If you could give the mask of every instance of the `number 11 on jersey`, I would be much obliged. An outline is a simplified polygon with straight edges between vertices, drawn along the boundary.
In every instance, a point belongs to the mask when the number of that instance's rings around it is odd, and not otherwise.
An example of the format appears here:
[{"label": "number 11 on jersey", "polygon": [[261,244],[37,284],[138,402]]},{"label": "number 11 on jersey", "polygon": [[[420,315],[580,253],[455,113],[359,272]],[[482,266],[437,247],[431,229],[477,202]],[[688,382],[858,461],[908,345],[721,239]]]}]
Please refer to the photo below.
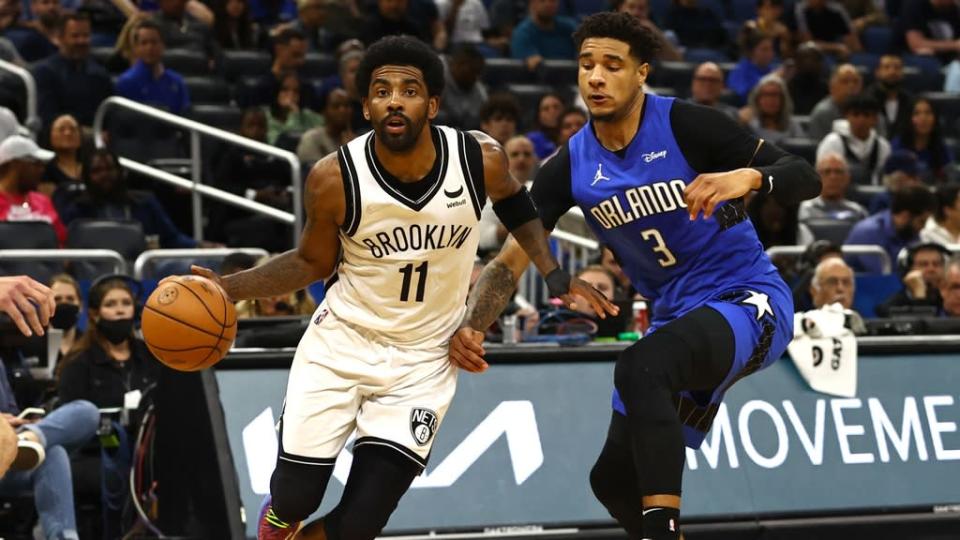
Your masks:
[{"label": "number 11 on jersey", "polygon": [[410,291],[413,273],[415,272],[419,275],[415,297],[415,302],[423,302],[428,268],[428,262],[426,260],[415,268],[413,263],[407,264],[398,270],[403,275],[403,279],[401,287],[400,301],[409,301]]}]

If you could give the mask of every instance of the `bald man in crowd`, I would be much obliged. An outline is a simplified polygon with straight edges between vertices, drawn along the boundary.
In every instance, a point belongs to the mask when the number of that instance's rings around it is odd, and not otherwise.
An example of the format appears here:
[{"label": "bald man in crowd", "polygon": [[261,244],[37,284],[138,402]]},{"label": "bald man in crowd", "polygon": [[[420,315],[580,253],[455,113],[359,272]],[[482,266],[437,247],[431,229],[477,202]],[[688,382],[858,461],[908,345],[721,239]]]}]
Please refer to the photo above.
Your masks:
[{"label": "bald man in crowd", "polygon": [[815,140],[820,140],[832,131],[834,121],[843,118],[841,108],[847,99],[860,93],[863,87],[863,80],[856,67],[848,63],[837,66],[834,70],[829,83],[829,95],[824,98],[815,106],[810,115],[810,124],[808,130],[808,135]]},{"label": "bald man in crowd", "polygon": [[810,292],[815,309],[820,309],[829,304],[839,303],[846,309],[852,309],[855,290],[854,273],[841,257],[830,257],[821,261],[816,267],[810,287]]},{"label": "bald man in crowd", "polygon": [[691,101],[698,104],[717,109],[734,119],[738,119],[738,112],[736,108],[726,103],[721,102],[720,98],[726,89],[724,74],[718,65],[713,62],[703,62],[694,71],[691,83]]}]

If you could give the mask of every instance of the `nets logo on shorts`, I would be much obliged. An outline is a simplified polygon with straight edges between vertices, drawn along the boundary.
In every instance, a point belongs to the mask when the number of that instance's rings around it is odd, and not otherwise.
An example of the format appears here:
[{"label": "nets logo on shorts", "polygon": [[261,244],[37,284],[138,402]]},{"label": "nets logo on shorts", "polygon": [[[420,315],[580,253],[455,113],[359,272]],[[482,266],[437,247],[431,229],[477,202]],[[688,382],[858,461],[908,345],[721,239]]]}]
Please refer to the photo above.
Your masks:
[{"label": "nets logo on shorts", "polygon": [[438,420],[436,413],[428,409],[422,408],[414,408],[411,412],[411,422],[410,420],[411,434],[418,445],[424,446],[431,440],[437,429]]}]

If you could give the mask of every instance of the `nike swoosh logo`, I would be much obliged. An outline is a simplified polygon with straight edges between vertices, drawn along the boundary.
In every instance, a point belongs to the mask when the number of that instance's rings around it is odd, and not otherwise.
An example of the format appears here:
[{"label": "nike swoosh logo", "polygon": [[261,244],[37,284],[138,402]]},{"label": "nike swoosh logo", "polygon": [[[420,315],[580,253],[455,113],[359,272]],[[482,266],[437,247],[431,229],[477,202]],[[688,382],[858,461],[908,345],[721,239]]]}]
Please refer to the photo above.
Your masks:
[{"label": "nike swoosh logo", "polygon": [[459,189],[453,192],[448,191],[444,189],[444,194],[449,198],[453,199],[454,198],[460,197],[463,193],[463,186],[461,185]]}]

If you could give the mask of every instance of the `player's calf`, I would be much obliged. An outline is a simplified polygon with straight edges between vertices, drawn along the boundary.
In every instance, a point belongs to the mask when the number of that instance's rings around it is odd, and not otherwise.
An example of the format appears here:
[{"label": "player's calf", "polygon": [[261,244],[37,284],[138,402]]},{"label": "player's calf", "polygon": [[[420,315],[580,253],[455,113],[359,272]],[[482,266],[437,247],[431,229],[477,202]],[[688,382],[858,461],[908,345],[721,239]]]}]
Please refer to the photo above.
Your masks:
[{"label": "player's calf", "polygon": [[333,469],[333,464],[298,463],[280,456],[271,479],[271,508],[278,521],[282,523],[293,523],[303,521],[319,508]]}]

